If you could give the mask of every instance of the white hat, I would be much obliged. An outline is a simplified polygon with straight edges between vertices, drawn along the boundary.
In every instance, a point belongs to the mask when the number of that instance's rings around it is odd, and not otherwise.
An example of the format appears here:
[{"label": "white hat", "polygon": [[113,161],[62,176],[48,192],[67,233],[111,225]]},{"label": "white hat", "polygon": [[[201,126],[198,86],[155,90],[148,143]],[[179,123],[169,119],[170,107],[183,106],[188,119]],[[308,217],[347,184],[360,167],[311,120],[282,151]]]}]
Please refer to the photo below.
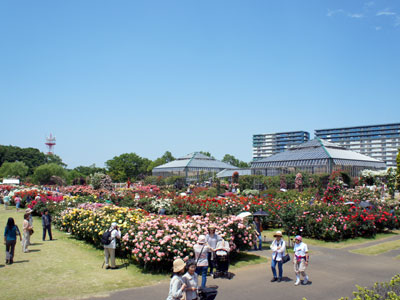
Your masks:
[{"label": "white hat", "polygon": [[279,236],[282,237],[282,232],[281,231],[277,231],[273,236],[275,237]]},{"label": "white hat", "polygon": [[115,222],[114,221],[111,225],[112,228],[116,228],[117,227],[117,223]]},{"label": "white hat", "polygon": [[198,243],[201,244],[202,244],[206,243],[206,239],[205,235],[200,235],[198,238]]}]

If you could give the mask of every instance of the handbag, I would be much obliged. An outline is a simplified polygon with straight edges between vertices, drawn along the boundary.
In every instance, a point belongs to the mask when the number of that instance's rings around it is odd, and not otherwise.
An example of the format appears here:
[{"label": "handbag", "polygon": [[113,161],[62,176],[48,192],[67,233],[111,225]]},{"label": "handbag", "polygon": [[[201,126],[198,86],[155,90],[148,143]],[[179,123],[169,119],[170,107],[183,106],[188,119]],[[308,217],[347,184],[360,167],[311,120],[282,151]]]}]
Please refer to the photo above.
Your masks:
[{"label": "handbag", "polygon": [[29,233],[31,236],[34,232],[33,228],[31,229],[29,229]]},{"label": "handbag", "polygon": [[282,263],[284,264],[289,261],[291,260],[291,258],[287,250],[287,247],[285,250],[286,254],[282,257]]},{"label": "handbag", "polygon": [[[286,249],[286,253],[282,258],[282,263],[284,264],[289,261],[291,260],[289,253],[287,251],[287,247]],[[275,256],[275,260],[277,255],[277,253]]]}]

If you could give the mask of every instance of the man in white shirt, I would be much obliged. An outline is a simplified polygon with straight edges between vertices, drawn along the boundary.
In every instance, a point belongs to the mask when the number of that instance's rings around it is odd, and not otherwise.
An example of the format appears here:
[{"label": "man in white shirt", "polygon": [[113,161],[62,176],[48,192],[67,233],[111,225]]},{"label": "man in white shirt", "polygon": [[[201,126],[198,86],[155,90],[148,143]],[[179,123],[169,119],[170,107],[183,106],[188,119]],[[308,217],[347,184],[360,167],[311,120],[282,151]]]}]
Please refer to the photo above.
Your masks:
[{"label": "man in white shirt", "polygon": [[[111,230],[111,241],[108,245],[104,245],[105,265],[107,270],[108,269],[116,269],[115,260],[116,238],[120,239],[121,237],[121,233],[117,225],[117,223],[113,222],[109,230],[110,232]],[[111,268],[109,265],[109,260],[111,260]]]},{"label": "man in white shirt", "polygon": [[303,284],[307,284],[309,279],[305,272],[306,268],[308,265],[309,260],[308,249],[307,244],[303,243],[302,241],[302,237],[298,235],[295,237],[294,256],[293,262],[294,264],[294,268],[296,275],[296,280],[295,284],[296,286],[300,284],[300,274],[303,276],[304,280],[303,279]]}]

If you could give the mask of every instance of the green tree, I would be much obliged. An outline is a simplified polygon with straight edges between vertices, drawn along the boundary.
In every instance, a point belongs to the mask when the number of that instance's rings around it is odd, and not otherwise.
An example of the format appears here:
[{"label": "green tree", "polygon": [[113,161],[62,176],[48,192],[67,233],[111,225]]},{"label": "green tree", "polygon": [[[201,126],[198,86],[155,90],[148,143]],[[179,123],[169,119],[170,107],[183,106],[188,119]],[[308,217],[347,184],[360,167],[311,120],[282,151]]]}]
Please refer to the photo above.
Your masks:
[{"label": "green tree", "polygon": [[57,164],[53,163],[49,164],[45,164],[40,166],[35,169],[33,176],[35,181],[40,184],[51,184],[55,183],[55,181],[53,177],[58,177],[64,179],[66,179],[66,170],[62,167]]},{"label": "green tree", "polygon": [[107,161],[106,164],[109,174],[114,181],[120,182],[124,182],[128,180],[129,177],[132,180],[149,174],[148,168],[151,163],[151,159],[143,158],[138,155],[134,153],[125,153],[115,157],[112,159]]},{"label": "green tree", "polygon": [[225,154],[225,155],[222,160],[224,162],[240,168],[249,168],[250,166],[249,164],[243,161],[241,161],[234,156],[229,154]]},{"label": "green tree", "polygon": [[73,169],[74,170],[86,176],[88,176],[92,175],[96,173],[105,173],[108,171],[104,168],[97,167],[95,166],[97,165],[93,164],[89,166],[79,166]]},{"label": "green tree", "polygon": [[67,166],[58,155],[52,154],[46,154],[46,163],[51,164],[49,163],[54,163],[61,166],[65,168]]},{"label": "green tree", "polygon": [[29,167],[23,162],[15,161],[17,162],[4,162],[0,168],[0,176],[5,177],[13,177],[24,178],[28,173]]},{"label": "green tree", "polygon": [[171,153],[172,152],[166,151],[162,157],[158,158],[149,164],[148,169],[147,168],[148,173],[152,173],[150,172],[156,167],[165,164],[174,160],[176,160],[175,159]]},{"label": "green tree", "polygon": [[211,155],[211,153],[207,151],[208,152],[203,151],[199,151],[199,153],[200,153],[211,158],[215,158]]},{"label": "green tree", "polygon": [[396,189],[400,191],[400,149],[398,149],[398,152],[396,160],[397,164],[397,168],[396,173],[397,173],[396,178]]},{"label": "green tree", "polygon": [[22,148],[14,146],[10,146],[0,145],[0,166],[5,162],[14,162],[19,161],[25,163],[26,166],[28,166],[28,175],[33,174],[35,168],[47,162],[46,155],[35,148]]}]

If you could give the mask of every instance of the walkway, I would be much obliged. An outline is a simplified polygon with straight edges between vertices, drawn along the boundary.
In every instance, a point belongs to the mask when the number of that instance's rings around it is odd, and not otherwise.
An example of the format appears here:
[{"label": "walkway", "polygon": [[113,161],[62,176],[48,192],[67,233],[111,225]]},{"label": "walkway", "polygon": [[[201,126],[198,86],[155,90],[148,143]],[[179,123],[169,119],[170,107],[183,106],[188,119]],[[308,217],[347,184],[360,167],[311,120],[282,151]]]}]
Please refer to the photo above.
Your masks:
[{"label": "walkway", "polygon": [[[312,284],[304,286],[294,286],[295,277],[291,261],[284,266],[284,281],[280,283],[270,283],[271,273],[269,264],[254,265],[235,270],[236,275],[232,280],[214,279],[209,278],[207,283],[219,286],[219,292],[216,300],[248,300],[261,299],[284,300],[300,300],[304,297],[308,300],[336,300],[343,296],[351,296],[356,284],[363,286],[371,286],[378,281],[387,281],[395,274],[400,272],[400,260],[393,258],[400,253],[397,249],[377,256],[365,256],[349,252],[350,249],[360,248],[392,240],[400,240],[400,236],[396,236],[387,239],[341,249],[331,249],[314,246],[310,247],[311,252],[308,272]],[[138,288],[115,292],[106,297],[98,297],[90,299],[127,300],[137,299],[144,300],[165,300],[168,293],[169,283],[166,281],[153,286]],[[253,252],[251,253],[270,257],[270,251]]]}]

